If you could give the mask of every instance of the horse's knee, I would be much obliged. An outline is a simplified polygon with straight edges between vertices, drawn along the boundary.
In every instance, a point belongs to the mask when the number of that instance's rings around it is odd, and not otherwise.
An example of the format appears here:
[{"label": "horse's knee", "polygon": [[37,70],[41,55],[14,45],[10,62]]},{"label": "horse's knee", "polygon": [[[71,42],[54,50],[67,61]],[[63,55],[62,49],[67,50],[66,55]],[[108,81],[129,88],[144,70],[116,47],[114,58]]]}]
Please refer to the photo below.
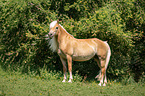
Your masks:
[{"label": "horse's knee", "polygon": [[101,71],[103,75],[104,75],[106,71],[105,67],[104,67],[100,69],[102,70]]}]

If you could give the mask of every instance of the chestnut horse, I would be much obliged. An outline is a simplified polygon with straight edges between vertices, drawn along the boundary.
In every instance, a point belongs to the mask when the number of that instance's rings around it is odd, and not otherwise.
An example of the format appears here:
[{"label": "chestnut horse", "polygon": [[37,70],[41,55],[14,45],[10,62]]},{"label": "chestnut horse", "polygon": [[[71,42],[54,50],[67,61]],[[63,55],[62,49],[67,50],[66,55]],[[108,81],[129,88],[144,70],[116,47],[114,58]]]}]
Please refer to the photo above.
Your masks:
[{"label": "chestnut horse", "polygon": [[[48,34],[49,38],[51,38],[50,43],[49,41],[50,47],[50,48],[53,52],[57,52],[60,57],[60,59],[63,65],[64,79],[62,82],[65,82],[66,80],[66,70],[67,72],[66,64],[66,60],[68,64],[68,68],[70,75],[70,77],[68,82],[72,82],[73,77],[72,76],[72,60],[77,61],[82,61],[91,60],[89,59],[94,58],[96,62],[97,60],[98,65],[100,68],[101,69],[99,75],[96,76],[97,79],[98,77],[100,81],[99,85],[103,84],[103,86],[106,86],[107,81],[106,74],[106,70],[110,59],[111,53],[110,47],[109,46],[107,42],[105,41],[100,40],[96,38],[88,39],[77,39],[75,38],[66,31],[59,23],[59,21],[54,21],[50,23],[50,30]],[[103,82],[103,78],[104,80],[104,85]]]}]

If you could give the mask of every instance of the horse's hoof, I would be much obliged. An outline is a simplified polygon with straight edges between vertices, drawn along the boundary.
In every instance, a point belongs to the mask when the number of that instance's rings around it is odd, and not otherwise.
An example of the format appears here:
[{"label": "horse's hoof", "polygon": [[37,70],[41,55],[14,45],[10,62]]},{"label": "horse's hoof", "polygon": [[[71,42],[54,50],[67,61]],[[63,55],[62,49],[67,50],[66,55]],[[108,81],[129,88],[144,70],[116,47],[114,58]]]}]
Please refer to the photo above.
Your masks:
[{"label": "horse's hoof", "polygon": [[65,80],[61,81],[64,82],[65,82]]},{"label": "horse's hoof", "polygon": [[70,80],[67,82],[72,83],[72,81]]},{"label": "horse's hoof", "polygon": [[100,86],[101,86],[101,83],[97,84]]},{"label": "horse's hoof", "polygon": [[105,82],[103,85],[104,86],[106,86]]}]

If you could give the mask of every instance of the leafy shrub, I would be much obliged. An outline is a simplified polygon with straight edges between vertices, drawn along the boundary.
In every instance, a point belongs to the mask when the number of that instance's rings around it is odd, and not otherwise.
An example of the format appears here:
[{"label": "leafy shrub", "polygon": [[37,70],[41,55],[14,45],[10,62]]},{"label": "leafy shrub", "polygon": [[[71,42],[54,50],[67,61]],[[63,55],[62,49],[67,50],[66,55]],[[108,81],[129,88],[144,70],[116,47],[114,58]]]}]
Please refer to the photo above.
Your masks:
[{"label": "leafy shrub", "polygon": [[[58,56],[56,53],[52,53],[48,46],[48,41],[45,40],[45,36],[49,31],[49,25],[52,20],[60,19],[60,22],[68,32],[77,38],[98,38],[108,42],[111,48],[112,56],[108,67],[107,74],[109,78],[119,78],[123,76],[131,74],[137,82],[145,70],[144,58],[145,52],[144,48],[145,42],[144,32],[145,20],[145,8],[143,4],[145,3],[143,0],[128,0],[130,1],[122,0],[118,0],[114,1],[110,0],[92,0],[92,2],[84,0],[67,1],[63,0],[32,0],[28,1],[24,0],[0,0],[0,14],[1,12],[0,21],[0,30],[1,35],[0,40],[0,63],[3,69],[11,68],[13,70],[20,70],[24,73],[34,72],[36,74],[42,75],[44,78],[42,69],[45,65],[46,67],[53,72],[56,70],[56,73],[62,70],[62,65]],[[74,75],[77,72],[82,75],[86,75],[90,78],[95,76],[99,70],[96,63],[92,60],[85,62],[73,62],[73,71]]]}]

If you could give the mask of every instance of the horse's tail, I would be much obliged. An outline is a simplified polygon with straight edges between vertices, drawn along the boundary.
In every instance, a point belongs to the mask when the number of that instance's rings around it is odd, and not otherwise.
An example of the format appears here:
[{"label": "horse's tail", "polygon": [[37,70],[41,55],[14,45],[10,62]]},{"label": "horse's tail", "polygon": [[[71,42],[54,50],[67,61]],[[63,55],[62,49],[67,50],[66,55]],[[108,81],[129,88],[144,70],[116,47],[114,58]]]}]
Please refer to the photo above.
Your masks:
[{"label": "horse's tail", "polygon": [[[103,42],[108,46],[107,57],[106,55],[105,65],[105,69],[106,71],[109,63],[109,62],[111,54],[111,50],[107,42]],[[100,69],[99,74],[94,78],[98,78],[96,79],[101,80],[102,76],[101,74],[101,70]]]},{"label": "horse's tail", "polygon": [[108,66],[111,54],[111,50],[107,42],[104,42],[107,44],[108,48],[107,57],[106,57],[105,70],[106,70]]}]

